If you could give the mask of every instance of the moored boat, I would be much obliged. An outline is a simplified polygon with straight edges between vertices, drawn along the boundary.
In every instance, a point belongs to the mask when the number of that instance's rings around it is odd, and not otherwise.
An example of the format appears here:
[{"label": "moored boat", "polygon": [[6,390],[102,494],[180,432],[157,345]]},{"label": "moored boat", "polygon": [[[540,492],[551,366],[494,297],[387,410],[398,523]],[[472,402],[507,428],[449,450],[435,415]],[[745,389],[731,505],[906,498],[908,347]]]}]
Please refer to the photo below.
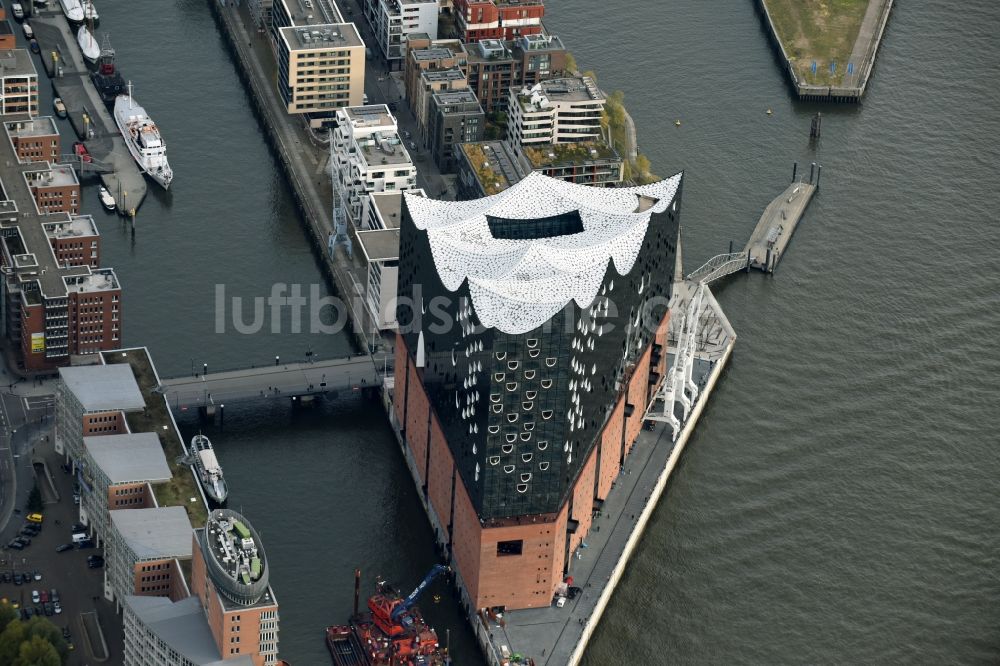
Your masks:
[{"label": "moored boat", "polygon": [[198,478],[207,496],[217,503],[224,503],[228,495],[228,489],[221,468],[215,455],[213,447],[208,437],[198,434],[191,439],[191,454],[194,458],[194,463]]},{"label": "moored boat", "polygon": [[83,22],[85,17],[83,6],[81,0],[59,0],[63,12],[67,19],[73,22]]},{"label": "moored boat", "polygon": [[99,15],[92,1],[89,0],[84,6],[84,18],[89,24],[96,27],[99,22]]},{"label": "moored boat", "polygon": [[91,73],[90,78],[102,100],[108,108],[113,108],[117,97],[127,92],[125,80],[117,69],[114,50],[111,45],[108,35],[104,35],[100,54],[97,64],[97,71]]},{"label": "moored boat", "polygon": [[105,186],[101,185],[99,191],[99,197],[104,208],[109,211],[114,211],[116,208],[116,203],[114,198]]},{"label": "moored boat", "polygon": [[90,29],[86,25],[82,25],[77,32],[77,40],[84,58],[91,63],[96,63],[101,55],[101,49]]},{"label": "moored boat", "polygon": [[157,127],[144,109],[133,100],[131,82],[128,86],[129,94],[116,97],[113,114],[117,125],[131,154],[141,169],[163,187],[168,190],[173,178],[173,173],[167,159],[165,143]]}]

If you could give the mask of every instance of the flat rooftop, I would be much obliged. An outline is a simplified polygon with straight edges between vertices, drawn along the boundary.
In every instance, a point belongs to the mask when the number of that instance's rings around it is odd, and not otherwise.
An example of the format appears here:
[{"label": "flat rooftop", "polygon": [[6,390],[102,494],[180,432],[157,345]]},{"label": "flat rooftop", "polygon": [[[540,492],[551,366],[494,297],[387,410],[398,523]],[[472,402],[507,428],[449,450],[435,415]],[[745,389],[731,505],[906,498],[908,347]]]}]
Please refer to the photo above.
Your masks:
[{"label": "flat rooftop", "polygon": [[126,365],[94,365],[92,366],[66,367],[59,368],[60,379],[88,412],[127,410],[140,410],[146,405],[130,367]]},{"label": "flat rooftop", "polygon": [[515,157],[504,142],[498,141],[473,142],[460,144],[462,150],[473,168],[473,172],[486,196],[496,194],[506,189],[522,179],[525,175]]},{"label": "flat rooftop", "polygon": [[297,51],[326,50],[365,46],[354,23],[338,23],[336,24],[325,24],[311,25],[307,27],[286,27],[280,29],[280,33],[287,43],[290,50]]},{"label": "flat rooftop", "polygon": [[447,82],[466,79],[465,75],[459,68],[450,68],[441,70],[422,70],[421,78],[431,83],[438,82]]},{"label": "flat rooftop", "polygon": [[396,119],[385,104],[372,105],[345,107],[339,111],[343,113],[354,128],[370,128],[379,127],[396,128]]},{"label": "flat rooftop", "polygon": [[521,151],[530,164],[534,168],[562,165],[583,165],[607,160],[621,161],[620,156],[606,143],[602,141],[580,142],[552,144],[531,144],[522,146]]},{"label": "flat rooftop", "polygon": [[150,432],[141,433],[83,437],[84,448],[112,483],[155,482],[163,482],[169,480],[172,475],[157,434]]},{"label": "flat rooftop", "polygon": [[0,51],[0,77],[6,78],[11,77],[33,76],[37,78],[37,71],[28,50],[19,48],[5,51]]},{"label": "flat rooftop", "polygon": [[529,90],[522,90],[517,97],[531,110],[534,105],[532,101],[538,93],[552,102],[569,102],[604,101],[605,97],[592,78],[587,76],[550,79],[542,81]]},{"label": "flat rooftop", "polygon": [[124,602],[130,611],[136,615],[144,626],[168,646],[191,662],[200,666],[254,666],[250,654],[223,660],[209,626],[205,612],[197,596],[193,595],[176,602],[166,597],[144,596],[126,596]]},{"label": "flat rooftop", "polygon": [[[401,191],[393,191],[389,192],[378,192],[370,194],[370,202],[377,210],[384,224],[386,229],[398,229],[400,225],[400,218],[402,194]],[[424,190],[417,190],[422,193]]]},{"label": "flat rooftop", "polygon": [[399,244],[400,232],[398,228],[391,229],[359,231],[356,235],[368,262],[399,260]]},{"label": "flat rooftop", "polygon": [[456,55],[451,49],[442,47],[431,47],[433,48],[421,49],[412,51],[414,60],[418,62],[423,62],[444,59],[452,58]]},{"label": "flat rooftop", "polygon": [[39,117],[8,122],[4,123],[8,135],[14,138],[25,138],[41,136],[58,135],[59,133],[53,117],[48,116]]},{"label": "flat rooftop", "polygon": [[28,171],[24,172],[24,176],[30,187],[62,187],[75,185],[79,185],[79,181],[73,168],[67,165],[49,165],[48,167],[33,171]]},{"label": "flat rooftop", "polygon": [[530,34],[519,36],[515,43],[521,48],[527,51],[554,50],[564,50],[565,48],[561,39],[556,35]]},{"label": "flat rooftop", "polygon": [[192,554],[192,527],[184,507],[170,506],[169,507],[134,509],[118,509],[110,512],[112,526],[140,560],[177,558],[184,559],[190,558]]},{"label": "flat rooftop", "polygon": [[398,134],[395,130],[375,132],[367,136],[359,137],[356,141],[360,151],[369,167],[387,166],[412,165],[411,159]]},{"label": "flat rooftop", "polygon": [[[450,90],[440,91],[433,94],[432,98],[437,105],[468,104],[475,104],[476,108],[475,110],[482,111],[477,97],[469,88],[461,90]],[[463,109],[461,112],[468,113],[472,111]]]},{"label": "flat rooftop", "polygon": [[99,232],[95,222],[91,215],[71,215],[69,220],[52,222],[47,222],[42,225],[49,238],[58,239],[65,239],[79,237],[99,236]]},{"label": "flat rooftop", "polygon": [[64,277],[64,282],[68,292],[85,293],[95,293],[120,289],[119,283],[113,269],[107,268],[95,269],[92,273],[81,275]]},{"label": "flat rooftop", "polygon": [[333,0],[275,0],[275,3],[280,2],[285,6],[294,25],[298,26],[330,24],[341,24],[345,22],[339,9]]}]

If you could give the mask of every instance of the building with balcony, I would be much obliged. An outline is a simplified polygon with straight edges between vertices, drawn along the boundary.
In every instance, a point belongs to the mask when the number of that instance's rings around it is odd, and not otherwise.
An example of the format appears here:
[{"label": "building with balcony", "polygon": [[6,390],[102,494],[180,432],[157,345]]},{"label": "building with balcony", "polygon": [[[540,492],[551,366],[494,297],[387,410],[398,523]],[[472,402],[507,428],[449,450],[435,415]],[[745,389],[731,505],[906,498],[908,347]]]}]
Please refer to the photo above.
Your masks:
[{"label": "building with balcony", "polygon": [[425,144],[429,146],[427,142],[429,127],[429,117],[432,110],[431,98],[436,92],[464,90],[468,88],[466,77],[460,69],[456,68],[426,70],[421,72],[419,82],[414,95],[410,100],[410,105],[417,122],[418,132]]},{"label": "building with balcony", "polygon": [[66,454],[67,460],[78,461],[83,459],[86,437],[116,435],[129,433],[124,413],[144,410],[145,402],[129,366],[117,364],[90,366],[64,367],[59,369],[59,380],[56,390],[56,414],[54,444],[57,453]]},{"label": "building with balcony", "polygon": [[104,593],[107,600],[116,602],[116,607],[120,612],[124,597],[135,595],[168,597],[175,602],[190,595],[180,562],[190,560],[192,556],[191,525],[184,507],[170,506],[159,508],[116,509],[110,511],[110,525],[104,547],[106,560]]},{"label": "building with balcony", "polygon": [[227,660],[250,655],[254,666],[272,666],[277,662],[278,630],[278,604],[269,583],[270,564],[265,554],[260,536],[246,519],[235,511],[218,509],[211,512],[204,528],[195,530],[191,578],[191,591],[199,599],[219,653]]},{"label": "building with balcony", "polygon": [[0,51],[0,115],[17,114],[23,113],[33,116],[38,113],[38,81],[37,72],[29,52],[25,49],[11,49]]},{"label": "building with balcony", "polygon": [[573,573],[575,556],[641,431],[645,405],[666,372],[665,347],[681,199],[682,175],[633,188],[591,188],[532,173],[494,197],[462,202],[438,201],[406,193],[403,198],[399,284],[400,302],[436,303],[435,317],[424,316],[422,306],[399,307],[392,418],[403,439],[408,463],[468,609],[514,609],[550,606],[557,586]]},{"label": "building with balcony", "polygon": [[465,45],[467,61],[466,72],[470,87],[476,94],[486,113],[493,113],[507,108],[510,88],[531,87],[542,81],[565,73],[566,59],[566,50],[560,38],[554,35],[531,34],[507,41],[487,39]]},{"label": "building with balcony", "polygon": [[454,10],[461,38],[464,42],[473,43],[485,39],[513,40],[522,35],[537,34],[543,32],[542,21],[544,14],[544,3],[540,0],[454,0]]},{"label": "building with balcony", "polygon": [[100,264],[100,235],[93,217],[89,215],[70,215],[68,220],[46,222],[42,226],[49,240],[57,261],[60,266],[88,266],[94,269],[98,268]]},{"label": "building with balcony", "polygon": [[470,200],[498,194],[523,179],[527,172],[517,157],[504,142],[496,140],[460,144],[455,151],[459,200]]},{"label": "building with balcony", "polygon": [[415,187],[416,169],[399,134],[396,120],[386,105],[351,106],[337,111],[337,127],[333,135],[334,187],[338,187],[344,196],[349,216],[356,228],[361,224],[364,199],[373,193],[410,190]]},{"label": "building with balcony", "polygon": [[530,88],[509,90],[507,141],[516,149],[534,145],[594,141],[602,137],[601,119],[606,98],[590,77],[583,76],[544,80]]},{"label": "building with balcony", "polygon": [[59,165],[45,164],[44,168],[34,171],[24,171],[23,176],[32,195],[38,212],[46,215],[59,212],[75,214],[79,212],[80,200],[80,183],[73,168],[68,165]]},{"label": "building with balcony", "polygon": [[365,46],[355,25],[345,21],[333,0],[275,0],[271,8],[270,33],[277,63],[276,87],[288,113],[304,115],[312,128],[331,126],[336,109],[362,103],[364,94]]},{"label": "building with balcony", "polygon": [[422,34],[436,40],[438,32],[438,0],[364,0],[364,12],[374,34],[380,54],[387,62],[390,69],[402,69],[410,35]]},{"label": "building with balcony", "polygon": [[527,144],[522,146],[518,156],[527,170],[538,172],[551,177],[574,183],[602,187],[616,186],[621,183],[623,174],[623,161],[616,151],[601,139],[591,141],[548,144]]},{"label": "building with balcony", "polygon": [[485,114],[477,99],[470,89],[437,92],[432,95],[426,139],[427,144],[433,158],[442,173],[454,173],[457,167],[456,145],[467,142],[474,142],[482,140],[485,130]]},{"label": "building with balcony", "polygon": [[422,73],[426,71],[457,69],[465,73],[467,68],[467,56],[460,42],[455,42],[444,40],[411,39],[411,48],[408,50],[404,70],[404,85],[406,98],[411,101],[415,99]]},{"label": "building with balcony", "polygon": [[79,478],[81,487],[80,522],[88,526],[99,544],[107,541],[110,528],[110,512],[120,509],[135,509],[156,508],[156,501],[150,485],[167,482],[173,477],[156,433],[145,432],[83,437],[83,456],[78,462]]}]

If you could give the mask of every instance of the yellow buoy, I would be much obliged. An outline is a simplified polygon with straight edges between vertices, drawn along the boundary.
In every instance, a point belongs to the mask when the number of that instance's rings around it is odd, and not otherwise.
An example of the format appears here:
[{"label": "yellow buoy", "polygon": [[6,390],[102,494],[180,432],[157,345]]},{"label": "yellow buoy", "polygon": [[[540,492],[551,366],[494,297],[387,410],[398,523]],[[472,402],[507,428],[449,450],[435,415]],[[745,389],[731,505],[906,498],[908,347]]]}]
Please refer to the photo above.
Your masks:
[{"label": "yellow buoy", "polygon": [[674,124],[678,127],[681,126],[681,121],[678,119],[676,119]]}]

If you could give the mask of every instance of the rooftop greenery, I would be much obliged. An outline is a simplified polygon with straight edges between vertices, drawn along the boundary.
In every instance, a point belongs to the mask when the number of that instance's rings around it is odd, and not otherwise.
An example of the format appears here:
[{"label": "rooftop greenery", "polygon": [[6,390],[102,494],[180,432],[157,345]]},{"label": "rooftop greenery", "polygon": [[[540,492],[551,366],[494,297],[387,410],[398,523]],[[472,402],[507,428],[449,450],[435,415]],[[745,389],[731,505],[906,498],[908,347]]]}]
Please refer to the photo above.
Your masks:
[{"label": "rooftop greenery", "polygon": [[505,190],[509,186],[503,174],[489,166],[481,145],[466,143],[461,145],[462,149],[467,157],[484,191],[486,196],[497,194]]},{"label": "rooftop greenery", "polygon": [[541,144],[536,147],[527,145],[522,148],[523,153],[534,168],[567,163],[582,163],[589,160],[613,158],[617,155],[604,141],[589,141],[585,142],[552,144]]},{"label": "rooftop greenery", "polygon": [[[823,85],[839,85],[844,82],[848,63],[860,30],[860,26],[869,3],[880,0],[764,0],[778,36],[799,79],[810,84]],[[817,63],[816,74],[812,72],[812,62]],[[836,63],[836,69],[831,73],[831,63]],[[857,69],[862,63],[854,63]]]},{"label": "rooftop greenery", "polygon": [[147,354],[142,348],[121,352],[105,352],[103,356],[107,364],[128,362],[132,370],[144,399],[146,406],[143,412],[133,412],[125,415],[131,432],[155,432],[158,436],[173,477],[165,483],[152,485],[159,506],[183,506],[194,528],[204,527],[207,516],[207,508],[202,500],[196,481],[190,467],[178,461],[185,455],[179,433],[174,429],[163,394],[153,392],[158,384]]}]

